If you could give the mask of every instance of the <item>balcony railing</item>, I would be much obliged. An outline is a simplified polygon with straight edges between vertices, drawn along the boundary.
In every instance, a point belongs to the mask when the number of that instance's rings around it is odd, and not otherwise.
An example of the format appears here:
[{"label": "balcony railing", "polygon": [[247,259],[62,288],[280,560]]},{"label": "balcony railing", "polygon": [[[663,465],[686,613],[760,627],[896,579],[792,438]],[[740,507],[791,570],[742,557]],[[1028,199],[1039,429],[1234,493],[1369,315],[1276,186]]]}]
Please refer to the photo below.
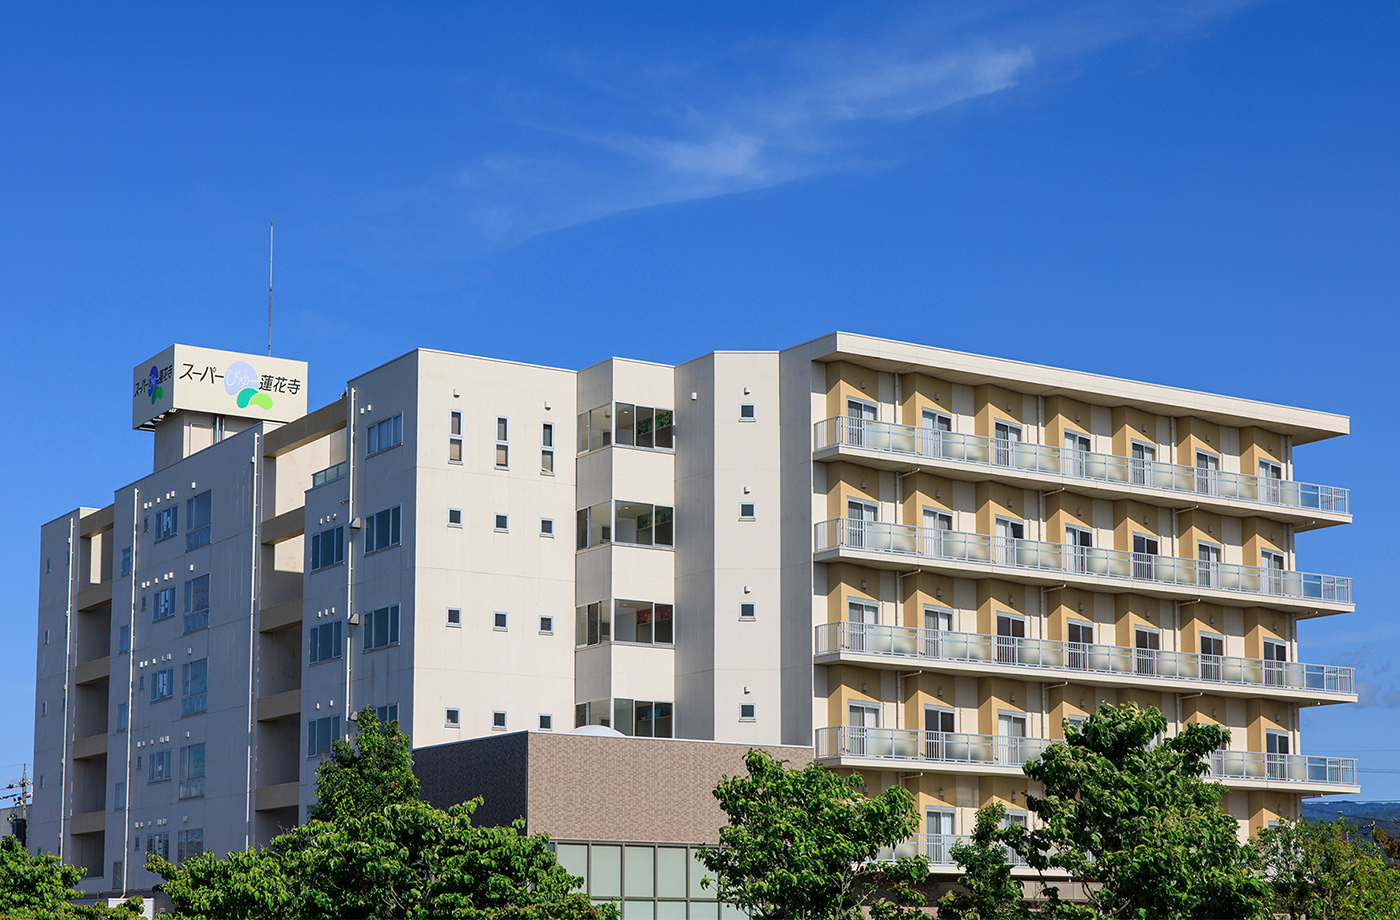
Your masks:
[{"label": "balcony railing", "polygon": [[[968,835],[939,835],[919,834],[890,848],[883,849],[877,858],[883,862],[911,856],[922,857],[932,866],[952,866],[956,864],[952,856],[953,845],[960,842],[970,844],[973,838]],[[1005,851],[1008,863],[1014,867],[1023,867],[1028,865],[1023,858],[1007,847]]]},{"label": "balcony railing", "polygon": [[1356,760],[1352,758],[1340,758],[1303,755],[1229,751],[1213,751],[1208,757],[1211,769],[1210,776],[1214,779],[1240,779],[1297,782],[1317,784],[1356,785]]},{"label": "balcony railing", "polygon": [[339,463],[320,471],[313,473],[312,480],[312,487],[313,489],[325,484],[338,480],[346,475],[348,468],[348,461],[343,461]]},{"label": "balcony railing", "polygon": [[840,622],[817,625],[815,641],[817,656],[846,652],[895,658],[1002,664],[1034,669],[1125,675],[1265,688],[1271,687],[1342,694],[1353,694],[1353,668],[1346,667],[1207,655],[1178,651],[1155,650],[1073,642],[923,629],[914,627]]},{"label": "balcony railing", "polygon": [[[1049,745],[1061,742],[1046,739],[847,726],[836,726],[816,729],[816,755],[818,759],[851,758],[917,762],[1020,766],[1039,756]],[[1241,779],[1333,785],[1355,785],[1356,759],[1233,751],[1215,751],[1208,755],[1209,780]]]},{"label": "balcony railing", "polygon": [[1349,513],[1349,489],[1121,457],[1105,454],[837,416],[815,423],[815,450],[841,445],[904,456],[922,457],[1119,484],[1332,513]]},{"label": "balcony railing", "polygon": [[968,763],[1019,766],[1039,756],[1049,742],[1040,739],[1003,736],[920,731],[911,729],[889,729],[854,726],[818,728],[816,735],[817,758],[845,757],[955,763]]},{"label": "balcony railing", "polygon": [[1162,585],[1188,586],[1266,596],[1306,599],[1349,604],[1351,580],[1345,577],[1205,561],[1110,549],[1086,547],[904,525],[839,518],[815,524],[815,548],[817,552],[839,548],[923,558],[1103,577]]}]

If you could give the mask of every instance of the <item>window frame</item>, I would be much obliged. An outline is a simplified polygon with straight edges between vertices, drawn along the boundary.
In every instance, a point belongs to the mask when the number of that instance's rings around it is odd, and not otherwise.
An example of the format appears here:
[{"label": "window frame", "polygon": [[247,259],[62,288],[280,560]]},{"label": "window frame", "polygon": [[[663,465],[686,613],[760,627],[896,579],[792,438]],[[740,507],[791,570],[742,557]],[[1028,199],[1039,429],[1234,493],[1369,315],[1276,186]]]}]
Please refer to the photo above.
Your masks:
[{"label": "window frame", "polygon": [[538,717],[538,731],[553,731],[552,725],[553,713],[540,713]]},{"label": "window frame", "polygon": [[550,518],[541,518],[540,525],[540,537],[554,538],[555,534],[554,529],[554,519]]},{"label": "window frame", "polygon": [[509,514],[494,513],[493,518],[494,519],[493,528],[494,532],[501,533],[509,533]]},{"label": "window frame", "polygon": [[[366,516],[363,525],[366,532],[363,538],[363,555],[367,556],[401,545],[402,531],[402,504],[398,504]],[[381,545],[377,541],[377,532],[378,520],[381,515],[388,515],[386,526],[389,542]],[[375,542],[371,546],[371,537],[376,537]]]},{"label": "window frame", "polygon": [[553,623],[554,619],[553,615],[539,615],[539,634],[544,635],[554,635]]},{"label": "window frame", "polygon": [[[461,410],[449,410],[449,448],[448,463],[454,465],[461,465],[463,461],[463,452],[464,443],[462,434],[463,414]],[[452,456],[455,448],[456,457]]]},{"label": "window frame", "polygon": [[[344,658],[345,644],[344,619],[336,618],[331,621],[309,627],[307,667],[315,666]],[[323,645],[329,645],[330,653],[323,657],[320,653]],[[327,635],[331,637],[328,641],[322,638]]]},{"label": "window frame", "polygon": [[543,422],[541,426],[541,475],[555,476],[554,423]]},{"label": "window frame", "polygon": [[504,611],[493,611],[492,627],[493,631],[504,632],[509,631],[508,622],[508,612]]},{"label": "window frame", "polygon": [[[365,457],[377,456],[402,445],[402,417],[404,413],[400,412],[369,424],[365,427]],[[381,444],[379,434],[381,428],[389,424],[389,435],[391,442],[386,445]]]},{"label": "window frame", "polygon": [[756,603],[752,602],[741,602],[740,607],[739,622],[756,622]]},{"label": "window frame", "polygon": [[446,707],[444,717],[444,727],[461,729],[461,712],[459,707]]},{"label": "window frame", "polygon": [[[150,702],[155,703],[174,698],[174,666],[152,671],[151,675],[152,679],[150,683]],[[163,688],[165,692],[161,692]]]},{"label": "window frame", "polygon": [[492,720],[491,731],[508,731],[507,711],[492,711]]},{"label": "window frame", "polygon": [[739,722],[756,722],[756,704],[752,703],[740,703],[740,711]]},{"label": "window frame", "polygon": [[[178,503],[174,503],[156,512],[156,527],[154,539],[154,543],[162,543],[179,535],[178,520],[178,514],[179,508]],[[164,528],[168,524],[169,530]]]},{"label": "window frame", "polygon": [[[345,542],[344,524],[329,527],[312,535],[308,546],[309,556],[308,571],[315,573],[344,563]],[[331,551],[332,561],[326,561],[326,549],[328,535]]]},{"label": "window frame", "polygon": [[462,624],[461,619],[462,610],[460,608],[448,607],[447,612],[446,625],[453,628],[461,628]]},{"label": "window frame", "polygon": [[[401,605],[396,603],[367,611],[364,615],[362,653],[369,653],[382,649],[399,645],[401,640],[400,626],[401,622]],[[386,637],[385,643],[378,643],[375,638],[381,616],[387,621],[384,629]]]},{"label": "window frame", "polygon": [[447,526],[453,528],[463,528],[462,517],[463,510],[459,508],[448,507],[448,515]]},{"label": "window frame", "polygon": [[509,456],[509,436],[510,420],[509,416],[495,416],[495,469],[506,470],[510,469]]},{"label": "window frame", "polygon": [[756,502],[740,502],[739,521],[752,521],[756,520]]}]

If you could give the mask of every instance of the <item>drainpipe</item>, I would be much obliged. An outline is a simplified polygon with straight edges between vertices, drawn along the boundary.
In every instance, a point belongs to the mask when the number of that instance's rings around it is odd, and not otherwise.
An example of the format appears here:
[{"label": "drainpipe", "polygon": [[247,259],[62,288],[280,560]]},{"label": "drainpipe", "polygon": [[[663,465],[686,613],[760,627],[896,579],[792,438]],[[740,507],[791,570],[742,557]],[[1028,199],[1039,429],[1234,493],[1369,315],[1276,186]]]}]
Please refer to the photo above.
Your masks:
[{"label": "drainpipe", "polygon": [[258,633],[259,596],[258,591],[259,557],[261,550],[261,514],[260,487],[261,433],[253,432],[253,454],[251,458],[250,493],[251,537],[249,644],[248,674],[247,747],[245,778],[247,788],[245,808],[245,850],[251,846],[255,801],[255,779],[253,773],[255,734],[254,708],[256,704],[255,667]]},{"label": "drainpipe", "polygon": [[[137,614],[136,602],[137,592],[139,532],[138,528],[140,496],[140,489],[138,485],[132,489],[132,561],[130,595],[130,623],[129,632],[127,698],[127,720],[123,780],[126,790],[126,800],[123,816],[123,844],[122,877],[120,881],[121,898],[127,897],[127,880],[129,876],[129,862],[131,823],[130,817],[132,794],[131,758],[133,729],[132,723],[134,704],[135,668],[134,658],[137,645]],[[112,879],[114,888],[118,880]]]},{"label": "drainpipe", "polygon": [[[345,664],[345,707],[344,730],[348,735],[350,716],[353,712],[351,697],[353,665],[351,657],[356,644],[350,638],[351,618],[355,615],[352,605],[352,599],[354,554],[347,546],[346,559],[345,631],[346,645],[344,658]],[[354,430],[356,392],[352,386],[348,389],[346,439],[347,489],[347,523],[354,522],[354,461],[355,455],[353,434]]]},{"label": "drainpipe", "polygon": [[74,579],[78,577],[75,552],[76,528],[80,512],[70,517],[70,532],[68,540],[67,579],[67,603],[65,613],[65,669],[63,691],[61,702],[63,718],[63,732],[62,755],[60,763],[60,808],[58,856],[62,861],[66,850],[66,827],[71,797],[68,793],[68,766],[70,758],[70,709],[67,705],[69,684],[76,679],[73,649],[74,640],[72,624],[75,600]]}]

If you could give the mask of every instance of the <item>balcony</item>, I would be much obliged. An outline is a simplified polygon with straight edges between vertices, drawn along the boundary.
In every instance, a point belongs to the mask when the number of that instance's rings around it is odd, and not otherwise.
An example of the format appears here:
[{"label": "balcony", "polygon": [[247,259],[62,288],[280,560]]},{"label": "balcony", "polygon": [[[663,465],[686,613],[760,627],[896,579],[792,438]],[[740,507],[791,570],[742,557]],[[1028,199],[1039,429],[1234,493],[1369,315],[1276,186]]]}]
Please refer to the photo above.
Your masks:
[{"label": "balcony", "polygon": [[1348,489],[1110,455],[838,416],[814,424],[814,452],[818,459],[847,454],[869,458],[886,458],[905,469],[911,460],[928,462],[929,467],[956,476],[958,468],[975,472],[976,478],[1003,478],[1030,487],[1073,487],[1078,491],[1117,497],[1149,489],[1174,505],[1213,504],[1238,513],[1242,505],[1271,509],[1287,519],[1306,524],[1323,515],[1332,515],[1336,524],[1350,517]]},{"label": "balcony", "polygon": [[815,653],[818,664],[840,661],[903,669],[941,662],[950,673],[971,673],[1037,680],[1076,680],[1085,683],[1138,686],[1160,683],[1168,690],[1196,690],[1234,695],[1311,699],[1332,696],[1327,702],[1355,702],[1353,668],[1061,641],[932,630],[910,627],[839,622],[816,626]]},{"label": "balcony", "polygon": [[[952,856],[953,846],[957,843],[971,844],[973,838],[969,835],[938,835],[920,834],[891,848],[882,849],[877,859],[881,861],[886,861],[913,856],[925,858],[931,867],[949,867],[957,865]],[[1008,864],[1014,868],[1025,868],[1027,864],[1023,857],[1006,847],[1005,852]]]},{"label": "balcony", "polygon": [[[1006,736],[932,732],[910,729],[887,729],[858,726],[836,726],[816,729],[816,758],[834,765],[859,768],[862,764],[881,769],[882,762],[933,765],[948,772],[987,774],[1021,774],[1023,765],[1039,756],[1054,740]],[[1321,794],[1355,793],[1356,759],[1234,751],[1217,751],[1208,756],[1208,779],[1219,781],[1232,788],[1284,789]]]},{"label": "balcony", "polygon": [[348,472],[348,461],[343,461],[339,463],[320,471],[313,473],[312,478],[312,489],[343,478]]},{"label": "balcony", "polygon": [[953,568],[980,570],[978,574],[1054,573],[1054,577],[1038,579],[1041,583],[1069,584],[1097,591],[1151,593],[1172,598],[1213,595],[1228,603],[1237,603],[1239,594],[1267,602],[1300,601],[1313,608],[1327,603],[1343,609],[1351,604],[1351,579],[1344,577],[1204,561],[1110,549],[1076,546],[896,524],[840,518],[815,524],[815,553],[866,557],[877,564],[881,557],[951,563]]}]

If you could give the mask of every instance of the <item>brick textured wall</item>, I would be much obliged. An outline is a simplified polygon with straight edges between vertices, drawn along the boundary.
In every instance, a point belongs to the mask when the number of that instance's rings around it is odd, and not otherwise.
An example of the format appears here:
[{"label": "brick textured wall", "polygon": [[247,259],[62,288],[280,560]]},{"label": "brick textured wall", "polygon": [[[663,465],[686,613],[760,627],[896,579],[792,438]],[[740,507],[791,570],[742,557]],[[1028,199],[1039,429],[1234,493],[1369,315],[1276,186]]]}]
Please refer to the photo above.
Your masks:
[{"label": "brick textured wall", "polygon": [[[424,799],[440,809],[481,795],[485,800],[473,819],[480,825],[501,825],[525,816],[529,833],[546,833],[555,839],[695,843],[716,843],[725,817],[711,793],[721,776],[744,774],[743,759],[751,745],[697,741],[599,736],[541,732],[521,732],[416,749],[414,766]],[[800,768],[812,760],[811,748],[757,746]]]},{"label": "brick textured wall", "polygon": [[[744,774],[743,759],[751,745],[677,740],[537,733],[530,735],[528,830],[545,833],[557,839],[716,843],[725,818],[711,792],[722,775]],[[811,747],[764,747],[771,755],[800,767],[812,760]]]}]

